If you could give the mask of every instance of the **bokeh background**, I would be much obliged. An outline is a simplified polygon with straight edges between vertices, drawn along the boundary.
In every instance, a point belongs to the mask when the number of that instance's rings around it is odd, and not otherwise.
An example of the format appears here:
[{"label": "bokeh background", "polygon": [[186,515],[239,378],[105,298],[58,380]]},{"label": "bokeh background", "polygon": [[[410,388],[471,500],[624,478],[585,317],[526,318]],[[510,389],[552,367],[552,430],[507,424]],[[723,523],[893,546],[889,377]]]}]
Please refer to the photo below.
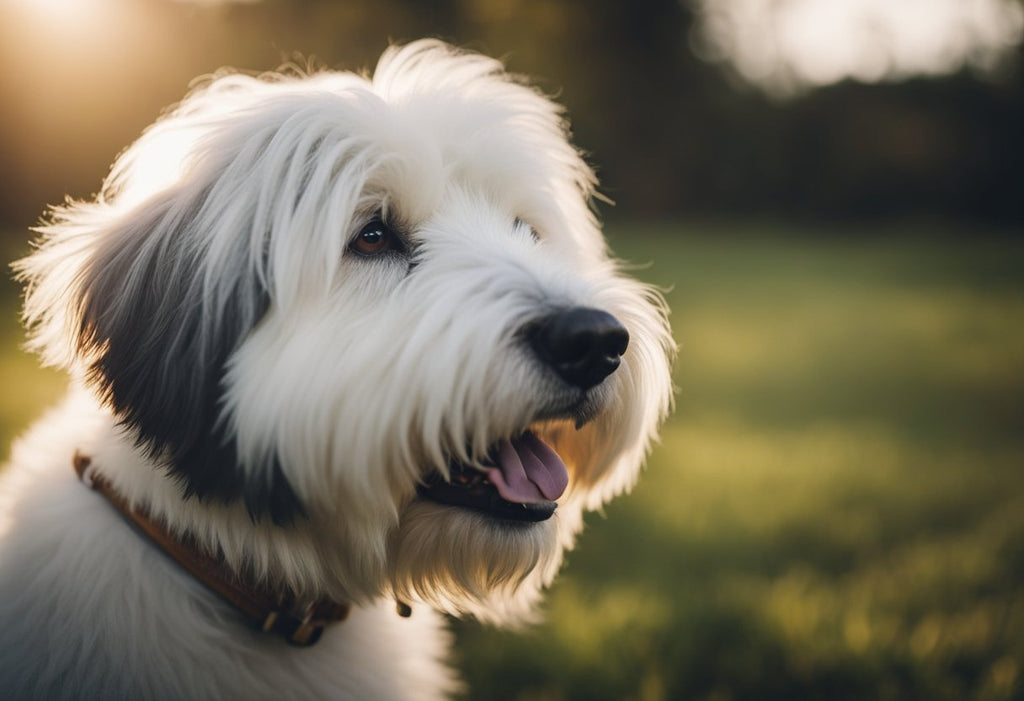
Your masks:
[{"label": "bokeh background", "polygon": [[[610,200],[601,210],[613,247],[642,277],[666,288],[681,349],[676,371],[678,406],[636,492],[595,515],[546,604],[546,623],[514,634],[458,622],[456,660],[477,699],[1023,699],[1024,691],[1024,5],[1020,0],[285,0],[238,2],[155,0],[0,0],[0,252],[7,261],[28,251],[29,229],[49,204],[94,193],[114,156],[200,75],[225,66],[260,72],[289,61],[333,68],[370,68],[387,43],[431,34],[504,59],[568,106],[577,141],[597,167]],[[18,289],[6,276],[0,286],[0,450],[60,393],[66,380],[19,351]]]}]

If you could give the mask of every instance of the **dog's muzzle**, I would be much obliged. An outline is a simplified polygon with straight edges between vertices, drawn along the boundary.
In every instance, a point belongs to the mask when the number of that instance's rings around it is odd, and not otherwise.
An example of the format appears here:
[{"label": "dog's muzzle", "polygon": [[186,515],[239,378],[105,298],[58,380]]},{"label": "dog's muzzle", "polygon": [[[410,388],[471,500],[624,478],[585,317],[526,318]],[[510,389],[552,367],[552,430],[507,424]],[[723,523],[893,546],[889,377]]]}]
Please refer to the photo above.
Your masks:
[{"label": "dog's muzzle", "polygon": [[[474,510],[505,521],[536,522],[547,520],[555,513],[556,501],[568,487],[568,471],[560,456],[531,430],[526,429],[518,436],[500,441],[492,447],[481,469],[453,461],[449,466],[448,475],[431,474],[421,486],[418,495],[434,502]],[[528,324],[522,332],[537,357],[565,383],[584,396],[618,368],[629,341],[628,332],[616,318],[605,312],[587,307],[575,307],[556,311]],[[567,413],[544,418],[574,418],[578,428],[586,419],[580,409],[585,404],[580,401]]]}]

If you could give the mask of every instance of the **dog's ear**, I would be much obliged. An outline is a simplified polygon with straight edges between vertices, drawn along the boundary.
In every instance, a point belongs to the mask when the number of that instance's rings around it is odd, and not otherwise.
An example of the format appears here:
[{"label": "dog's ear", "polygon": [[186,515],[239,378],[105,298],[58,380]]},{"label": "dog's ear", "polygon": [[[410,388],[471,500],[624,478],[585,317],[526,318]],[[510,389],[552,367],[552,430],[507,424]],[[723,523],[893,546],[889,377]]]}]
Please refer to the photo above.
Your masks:
[{"label": "dog's ear", "polygon": [[[234,439],[221,412],[225,364],[268,307],[268,294],[250,262],[247,236],[218,236],[207,229],[212,218],[203,216],[210,190],[193,185],[172,186],[127,211],[102,203],[70,205],[55,212],[52,223],[39,229],[45,236],[38,252],[16,265],[27,286],[25,314],[34,345],[49,362],[78,369],[152,457],[165,460],[169,469],[182,480],[186,495],[229,501],[242,497],[254,518],[267,514],[276,522],[287,521],[303,510],[278,464],[257,467],[240,465]],[[219,270],[209,271],[210,246],[235,246],[239,250],[218,252]]]}]

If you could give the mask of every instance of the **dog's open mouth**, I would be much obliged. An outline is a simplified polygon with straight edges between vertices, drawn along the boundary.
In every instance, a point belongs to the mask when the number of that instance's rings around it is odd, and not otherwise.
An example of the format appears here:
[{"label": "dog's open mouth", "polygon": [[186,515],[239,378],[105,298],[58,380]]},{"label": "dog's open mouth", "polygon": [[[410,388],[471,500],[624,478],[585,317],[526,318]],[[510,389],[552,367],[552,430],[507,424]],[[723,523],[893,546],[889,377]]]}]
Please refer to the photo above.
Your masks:
[{"label": "dog's open mouth", "polygon": [[494,446],[484,470],[457,463],[450,464],[450,481],[435,472],[419,489],[420,496],[442,504],[471,509],[499,519],[527,522],[544,521],[552,516],[557,506],[555,500],[561,496],[568,484],[568,470],[559,455],[530,430],[511,440],[503,440]]}]

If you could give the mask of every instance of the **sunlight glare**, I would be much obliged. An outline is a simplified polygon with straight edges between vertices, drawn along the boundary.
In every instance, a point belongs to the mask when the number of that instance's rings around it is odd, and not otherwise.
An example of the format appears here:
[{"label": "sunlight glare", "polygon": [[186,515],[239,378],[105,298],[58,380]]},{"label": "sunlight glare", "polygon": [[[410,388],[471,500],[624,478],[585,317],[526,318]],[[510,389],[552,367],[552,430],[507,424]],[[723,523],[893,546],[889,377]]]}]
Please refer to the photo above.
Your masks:
[{"label": "sunlight glare", "polygon": [[83,38],[85,33],[93,30],[102,23],[110,20],[110,0],[6,0],[7,4],[18,11],[34,27],[32,31],[42,37],[58,35],[62,36],[72,34]]},{"label": "sunlight glare", "polygon": [[707,61],[727,61],[747,80],[781,94],[799,91],[803,87],[829,84],[848,78],[869,82],[913,76],[948,74],[967,64],[984,70],[993,67],[1003,53],[1020,44],[1024,35],[1024,7],[1013,0],[788,0],[700,0],[697,33],[692,37],[695,51]]},{"label": "sunlight glare", "polygon": [[97,5],[101,4],[100,0],[19,0],[26,9],[30,9],[38,14],[43,14],[53,17],[67,17],[69,13],[73,15],[78,16],[96,8]]}]

